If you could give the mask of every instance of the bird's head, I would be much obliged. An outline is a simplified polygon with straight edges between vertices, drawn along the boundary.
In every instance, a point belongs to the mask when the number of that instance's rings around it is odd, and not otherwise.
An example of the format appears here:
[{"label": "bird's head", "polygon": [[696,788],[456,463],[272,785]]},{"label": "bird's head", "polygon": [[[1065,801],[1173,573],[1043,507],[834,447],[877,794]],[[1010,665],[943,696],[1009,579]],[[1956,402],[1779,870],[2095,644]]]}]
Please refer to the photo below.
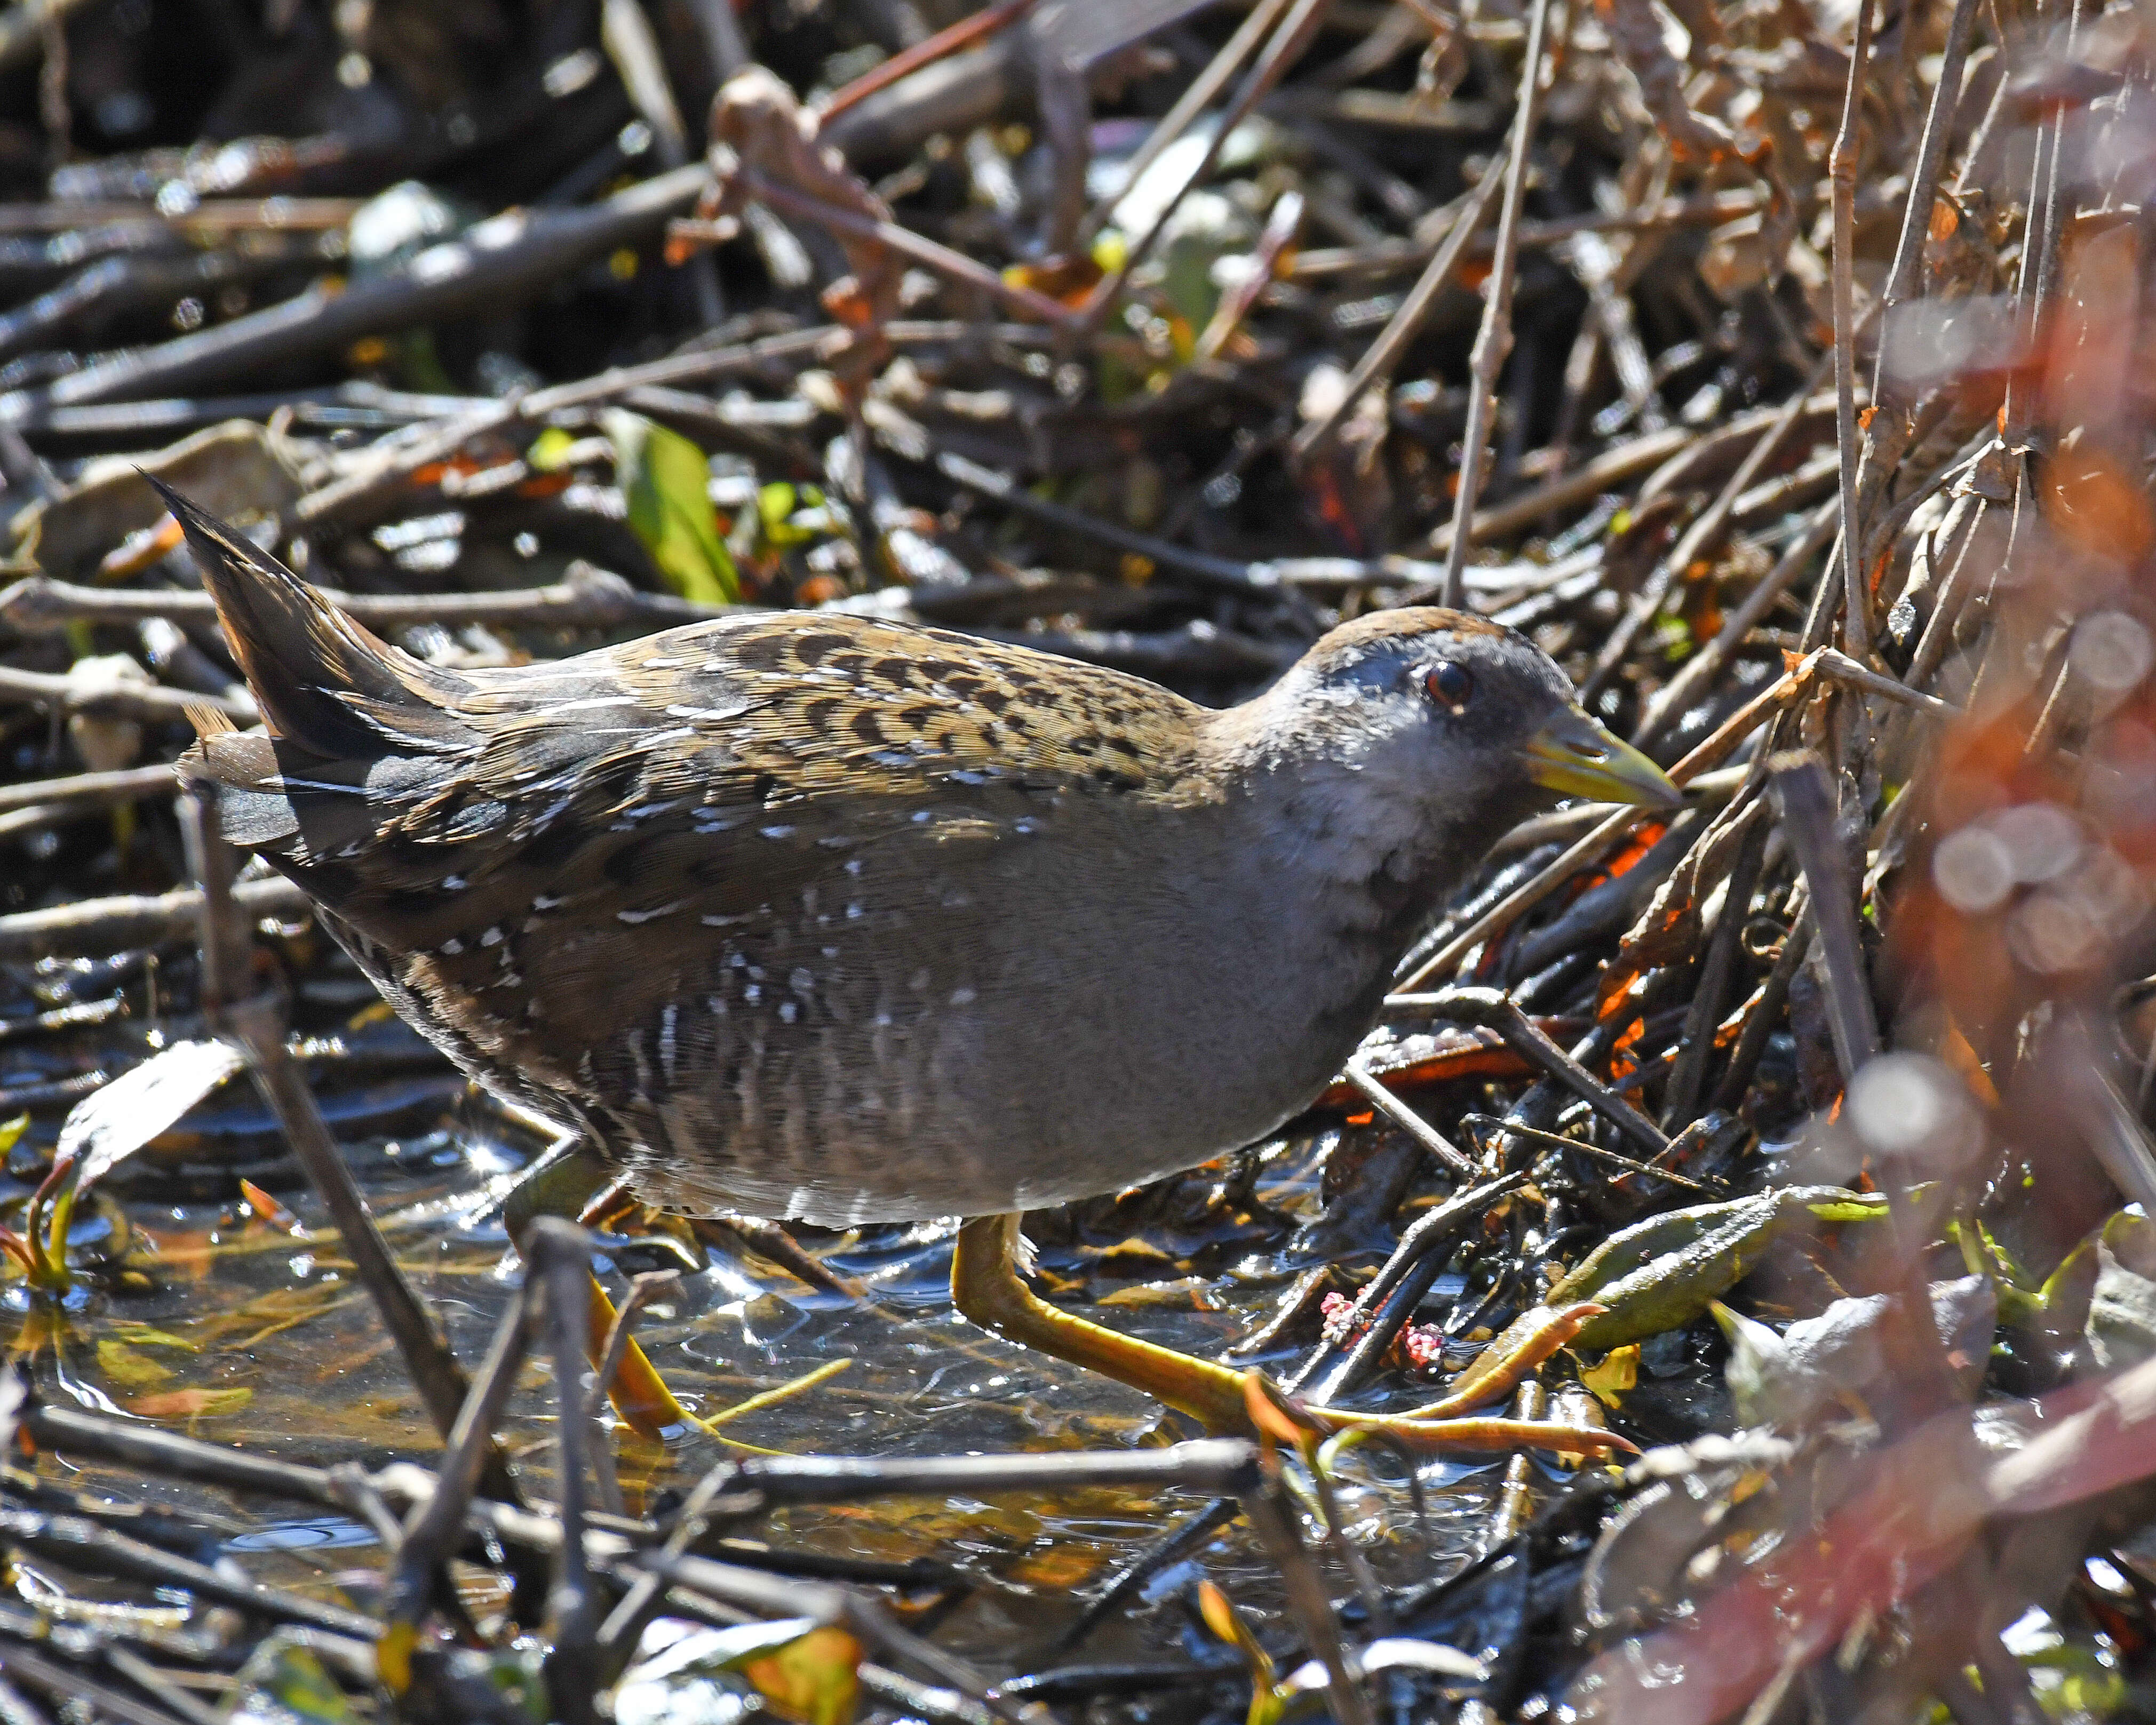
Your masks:
[{"label": "bird's head", "polygon": [[1664,807],[1679,805],[1682,796],[1658,767],[1582,710],[1572,685],[1558,665],[1519,632],[1457,612],[1424,607],[1373,613],[1328,632],[1268,693],[1241,710],[1238,729],[1252,765],[1261,765],[1288,796],[1296,823],[1312,842],[1353,842],[1393,875],[1430,883],[1463,874],[1512,824],[1564,796]]}]

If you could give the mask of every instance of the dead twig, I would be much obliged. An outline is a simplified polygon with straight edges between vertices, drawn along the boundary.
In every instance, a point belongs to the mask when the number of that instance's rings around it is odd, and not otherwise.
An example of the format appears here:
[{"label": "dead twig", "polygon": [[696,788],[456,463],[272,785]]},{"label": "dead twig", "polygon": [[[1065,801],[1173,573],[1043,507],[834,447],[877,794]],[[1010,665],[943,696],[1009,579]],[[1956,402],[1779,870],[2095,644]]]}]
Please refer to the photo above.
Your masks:
[{"label": "dead twig", "polygon": [[1487,453],[1490,420],[1495,411],[1497,379],[1512,346],[1511,313],[1522,207],[1539,100],[1549,0],[1533,0],[1500,215],[1495,260],[1486,284],[1484,317],[1471,357],[1469,409],[1455,499],[1452,536],[1447,546],[1443,604],[1456,610],[1464,601],[1464,566]]}]

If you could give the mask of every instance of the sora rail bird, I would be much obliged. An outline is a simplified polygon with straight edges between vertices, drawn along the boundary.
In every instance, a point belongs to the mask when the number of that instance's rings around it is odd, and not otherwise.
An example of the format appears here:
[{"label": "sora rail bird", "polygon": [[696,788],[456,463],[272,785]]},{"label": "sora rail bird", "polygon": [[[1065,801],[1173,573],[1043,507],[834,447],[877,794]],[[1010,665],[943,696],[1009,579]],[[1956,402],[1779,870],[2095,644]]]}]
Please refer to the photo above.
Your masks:
[{"label": "sora rail bird", "polygon": [[209,729],[181,763],[185,782],[217,803],[228,838],[264,856],[319,904],[322,922],[401,1015],[477,1082],[588,1137],[647,1202],[686,1211],[727,1209],[834,1225],[962,1215],[953,1297],[967,1315],[1015,1339],[1132,1382],[1219,1429],[1246,1418],[1240,1374],[1112,1332],[1038,1300],[1014,1271],[1017,1213],[1173,1174],[1259,1139],[1310,1104],[1374,1022],[1397,958],[1499,834],[1558,796],[1674,805],[1671,781],[1583,712],[1559,668],[1517,632],[1446,609],[1383,611],[1333,630],[1262,695],[1212,711],[1135,677],[965,635],[826,612],[727,615],[557,662],[459,672],[423,663],[374,638],[271,557],[161,485],[202,570],[268,734]]}]

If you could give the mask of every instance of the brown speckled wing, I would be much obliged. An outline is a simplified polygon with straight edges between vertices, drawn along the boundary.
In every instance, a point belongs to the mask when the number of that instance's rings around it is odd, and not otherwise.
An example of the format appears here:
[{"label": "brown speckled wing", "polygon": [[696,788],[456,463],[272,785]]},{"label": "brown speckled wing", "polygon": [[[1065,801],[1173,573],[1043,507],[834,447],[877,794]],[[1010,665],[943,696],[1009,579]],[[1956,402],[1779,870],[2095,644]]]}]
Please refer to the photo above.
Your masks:
[{"label": "brown speckled wing", "polygon": [[[1197,708],[1151,684],[995,643],[865,620],[771,617],[700,624],[552,665],[475,673],[450,711],[472,739],[457,757],[433,756],[408,789],[384,773],[372,840],[359,854],[307,872],[385,985],[463,1061],[519,1088],[557,1091],[597,1110],[632,1109],[712,1078],[698,1067],[729,1059],[723,1037],[692,1046],[675,1027],[685,1003],[716,1001],[730,985],[759,1006],[759,987],[727,970],[778,929],[893,914],[891,906],[963,888],[965,876],[1013,840],[1051,836],[1086,809],[1122,799],[1184,808],[1219,795],[1197,769]],[[889,982],[856,975],[850,983],[864,1001]],[[784,1035],[794,1020],[783,1011],[756,1034]],[[866,860],[875,893],[850,890]],[[607,1135],[649,1138],[649,1121]]]}]

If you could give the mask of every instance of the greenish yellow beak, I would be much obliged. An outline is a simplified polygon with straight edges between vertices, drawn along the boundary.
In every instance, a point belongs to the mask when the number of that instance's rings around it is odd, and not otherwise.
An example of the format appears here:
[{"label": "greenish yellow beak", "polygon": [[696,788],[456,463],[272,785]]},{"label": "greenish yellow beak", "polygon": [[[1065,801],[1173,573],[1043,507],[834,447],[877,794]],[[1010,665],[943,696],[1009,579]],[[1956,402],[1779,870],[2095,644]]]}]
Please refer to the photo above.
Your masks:
[{"label": "greenish yellow beak", "polygon": [[1673,807],[1682,804],[1682,793],[1651,760],[1612,734],[1580,708],[1574,706],[1560,710],[1531,738],[1523,750],[1530,777],[1536,784],[1563,796],[1647,806]]}]

